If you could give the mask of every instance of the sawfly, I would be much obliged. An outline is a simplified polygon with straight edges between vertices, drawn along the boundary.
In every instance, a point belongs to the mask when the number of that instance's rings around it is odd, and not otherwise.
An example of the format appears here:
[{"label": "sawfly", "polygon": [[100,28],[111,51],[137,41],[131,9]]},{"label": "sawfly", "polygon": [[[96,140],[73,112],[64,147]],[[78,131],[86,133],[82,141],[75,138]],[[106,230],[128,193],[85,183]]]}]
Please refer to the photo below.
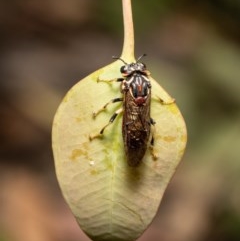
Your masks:
[{"label": "sawfly", "polygon": [[[106,127],[112,123],[120,113],[123,113],[122,128],[122,133],[125,152],[128,164],[133,167],[138,166],[141,162],[150,143],[151,150],[154,144],[154,136],[151,126],[154,126],[155,122],[150,116],[151,96],[151,83],[149,77],[150,73],[147,69],[145,63],[139,62],[145,54],[144,54],[138,58],[136,62],[129,64],[119,57],[112,57],[121,61],[125,64],[120,69],[122,76],[121,78],[117,78],[115,81],[121,82],[121,87],[122,97],[112,99],[98,111],[93,113],[94,117],[111,103],[122,102],[122,107],[113,114],[109,121],[96,136],[90,136],[90,140],[91,140],[102,135]],[[98,81],[109,82],[114,80],[100,80]],[[152,152],[153,157],[156,158],[156,155]]]}]

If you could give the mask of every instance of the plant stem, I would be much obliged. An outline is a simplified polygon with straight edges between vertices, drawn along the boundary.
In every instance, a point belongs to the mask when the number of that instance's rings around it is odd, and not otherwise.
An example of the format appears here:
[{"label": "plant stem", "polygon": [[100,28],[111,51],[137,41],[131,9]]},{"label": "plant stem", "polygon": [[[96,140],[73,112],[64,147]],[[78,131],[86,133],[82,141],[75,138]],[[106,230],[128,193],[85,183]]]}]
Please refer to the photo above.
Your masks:
[{"label": "plant stem", "polygon": [[123,14],[124,32],[124,40],[122,52],[121,57],[126,61],[134,61],[135,57],[134,56],[134,29],[133,24],[132,11],[131,0],[122,0]]}]

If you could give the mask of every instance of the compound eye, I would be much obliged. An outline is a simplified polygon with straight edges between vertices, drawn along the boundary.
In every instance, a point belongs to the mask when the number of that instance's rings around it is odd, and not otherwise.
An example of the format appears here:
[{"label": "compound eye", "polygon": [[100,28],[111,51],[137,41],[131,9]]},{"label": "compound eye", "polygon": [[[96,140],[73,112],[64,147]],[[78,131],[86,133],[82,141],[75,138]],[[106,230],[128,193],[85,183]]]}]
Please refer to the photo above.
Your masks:
[{"label": "compound eye", "polygon": [[121,67],[120,70],[121,73],[126,73],[127,71],[127,69],[125,65]]}]

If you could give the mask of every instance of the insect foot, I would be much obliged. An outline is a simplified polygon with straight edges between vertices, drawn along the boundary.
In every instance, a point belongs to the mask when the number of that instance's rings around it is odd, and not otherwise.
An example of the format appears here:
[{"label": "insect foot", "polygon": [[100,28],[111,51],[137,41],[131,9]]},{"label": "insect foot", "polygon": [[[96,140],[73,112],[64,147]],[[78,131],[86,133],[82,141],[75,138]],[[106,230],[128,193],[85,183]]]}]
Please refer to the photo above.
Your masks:
[{"label": "insect foot", "polygon": [[103,134],[101,133],[97,133],[99,134],[91,135],[90,133],[89,137],[89,141],[93,141],[91,140],[98,138],[102,138],[103,136]]},{"label": "insect foot", "polygon": [[112,103],[110,102],[109,102],[106,104],[98,110],[93,112],[92,115],[93,118],[95,119],[97,115],[101,112],[106,110],[106,106],[107,107],[109,103]]},{"label": "insect foot", "polygon": [[155,153],[154,148],[152,145],[149,147],[150,151],[150,152],[154,161],[156,161],[158,158],[159,157],[158,154]]},{"label": "insect foot", "polygon": [[172,104],[175,103],[175,99],[173,98],[169,99],[171,100],[166,101],[164,100],[160,97],[158,97],[159,100],[161,104],[166,105]]},{"label": "insect foot", "polygon": [[94,119],[95,119],[98,114],[102,111],[104,110],[102,109],[99,110],[92,113],[93,120]]},{"label": "insect foot", "polygon": [[93,112],[92,115],[93,118],[95,119],[97,115],[101,112],[106,110],[106,108],[109,103],[106,104],[98,110]]}]

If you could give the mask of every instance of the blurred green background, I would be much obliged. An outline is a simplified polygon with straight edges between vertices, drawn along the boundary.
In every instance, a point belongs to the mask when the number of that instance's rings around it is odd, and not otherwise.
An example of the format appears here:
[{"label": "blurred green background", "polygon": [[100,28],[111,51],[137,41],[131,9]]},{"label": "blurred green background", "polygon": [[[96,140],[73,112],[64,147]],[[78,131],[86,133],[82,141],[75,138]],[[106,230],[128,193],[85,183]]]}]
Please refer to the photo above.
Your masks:
[{"label": "blurred green background", "polygon": [[[133,10],[135,25],[136,57],[146,52],[148,55],[144,60],[153,76],[176,100],[186,121],[189,136],[186,154],[165,194],[157,216],[150,227],[138,241],[240,241],[240,1],[236,0],[163,0],[133,1]],[[121,54],[123,38],[121,0],[70,0],[66,1],[52,0],[1,0],[0,5],[0,152],[0,241],[85,241],[89,240],[81,231],[63,200],[55,176],[51,145],[51,123],[56,110],[66,92],[80,79],[97,69],[106,65],[112,61],[111,56]]]}]

